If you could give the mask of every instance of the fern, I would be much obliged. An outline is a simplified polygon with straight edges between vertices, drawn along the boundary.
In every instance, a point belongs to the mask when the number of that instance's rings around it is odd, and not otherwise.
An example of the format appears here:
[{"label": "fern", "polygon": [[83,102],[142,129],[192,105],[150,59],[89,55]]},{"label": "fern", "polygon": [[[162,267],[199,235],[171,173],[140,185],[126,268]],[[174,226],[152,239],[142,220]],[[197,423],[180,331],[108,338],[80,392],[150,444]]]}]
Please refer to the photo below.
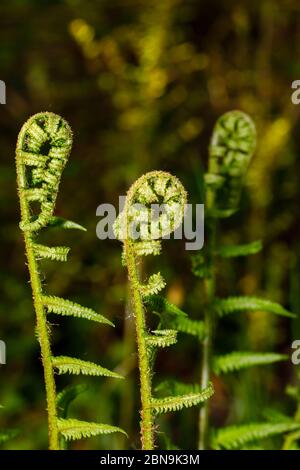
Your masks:
[{"label": "fern", "polygon": [[213,363],[213,368],[216,374],[223,374],[234,371],[255,366],[272,364],[280,361],[284,361],[288,360],[288,356],[286,355],[274,353],[258,353],[238,351],[226,355],[215,357]]},{"label": "fern", "polygon": [[153,295],[145,298],[145,303],[153,312],[158,313],[161,319],[161,323],[162,327],[167,327],[174,328],[178,331],[184,333],[197,337],[200,342],[203,340],[206,334],[204,321],[194,320],[189,318],[187,314],[169,301],[161,296],[157,295]]},{"label": "fern", "polygon": [[35,243],[34,246],[35,256],[36,254],[37,258],[43,259],[43,258],[52,260],[61,261],[67,261],[67,256],[70,250],[68,247],[50,247]]},{"label": "fern", "polygon": [[170,346],[176,343],[177,341],[177,331],[175,330],[153,330],[151,335],[147,335],[146,338],[146,342],[149,347],[162,347],[162,348]]},{"label": "fern", "polygon": [[79,359],[63,356],[57,356],[52,358],[52,363],[53,367],[57,370],[59,374],[67,374],[80,375],[78,374],[93,376],[103,376],[117,378],[122,379],[123,377],[118,374],[100,366],[91,362],[85,361]]},{"label": "fern", "polygon": [[232,426],[220,429],[213,438],[212,443],[213,449],[227,449],[225,450],[239,449],[246,444],[277,435],[282,435],[282,434],[300,429],[300,423],[286,422],[281,422],[277,423],[253,423],[237,426]]},{"label": "fern", "polygon": [[279,304],[268,300],[255,297],[247,296],[242,297],[230,297],[226,299],[217,299],[214,304],[214,308],[220,317],[231,313],[243,311],[255,311],[259,310],[276,314],[281,316],[293,318],[296,316],[284,308]]},{"label": "fern", "polygon": [[91,422],[87,422],[74,419],[66,419],[58,418],[57,423],[60,434],[67,440],[76,440],[89,437],[118,432],[128,435],[123,430],[118,427],[104,424],[100,424]]},{"label": "fern", "polygon": [[89,320],[114,326],[108,319],[97,313],[91,309],[80,305],[72,301],[63,299],[55,296],[48,296],[42,295],[42,301],[43,305],[47,310],[49,312],[64,316],[73,316],[79,318],[83,318]]},{"label": "fern", "polygon": [[262,250],[262,242],[259,240],[247,244],[239,245],[228,245],[222,246],[216,249],[216,254],[224,258],[229,258],[243,256],[247,256],[258,253]]},{"label": "fern", "polygon": [[151,403],[151,407],[156,414],[165,413],[172,411],[176,411],[193,406],[197,405],[209,399],[214,393],[212,384],[208,384],[210,385],[205,389],[197,392],[188,393],[181,396],[179,395],[161,398],[152,398]]},{"label": "fern", "polygon": [[[48,417],[49,448],[53,450],[60,448],[60,434],[67,439],[92,435],[96,433],[121,431],[117,428],[93,423],[82,423],[80,429],[80,422],[75,420],[65,421],[58,417],[56,386],[54,375],[55,368],[59,373],[66,373],[92,375],[102,375],[119,378],[119,375],[90,362],[86,362],[71,358],[52,356],[50,340],[50,326],[47,320],[47,313],[52,312],[58,314],[84,318],[102,323],[111,324],[109,320],[90,309],[60,298],[46,295],[42,286],[39,262],[45,258],[58,261],[65,261],[70,248],[64,247],[49,247],[40,244],[36,241],[41,230],[50,227],[85,230],[81,225],[53,215],[62,172],[70,154],[72,143],[72,132],[66,121],[56,114],[46,112],[34,115],[24,124],[19,134],[16,151],[16,158],[17,180],[21,211],[21,218],[20,227],[23,232],[36,316],[37,334],[41,349],[41,353],[44,372]],[[35,215],[31,204],[34,201],[39,203],[39,212]]]},{"label": "fern", "polygon": [[218,119],[213,132],[210,147],[210,152],[209,171],[206,177],[206,184],[212,188],[214,193],[214,205],[208,209],[225,210],[230,212],[226,215],[231,215],[231,211],[237,209],[244,178],[246,173],[256,145],[256,134],[255,127],[251,118],[239,110],[226,113]]},{"label": "fern", "polygon": [[81,384],[78,384],[74,385],[70,385],[66,387],[60,392],[57,394],[57,398],[56,402],[57,404],[58,416],[62,418],[66,418],[67,417],[70,404],[82,393],[86,391],[87,389],[86,385]]},{"label": "fern", "polygon": [[[158,255],[161,250],[160,239],[169,235],[181,224],[184,214],[187,196],[185,190],[179,180],[168,173],[159,171],[154,171],[144,175],[136,181],[128,191],[123,212],[119,215],[115,223],[114,228],[117,238],[123,242],[123,264],[127,267],[132,299],[132,308],[135,319],[140,375],[141,397],[142,408],[141,413],[141,432],[142,448],[146,450],[154,449],[154,416],[160,413],[178,410],[182,408],[195,405],[209,398],[213,392],[211,387],[193,394],[161,398],[153,398],[151,377],[155,348],[169,346],[176,343],[177,329],[168,326],[164,329],[162,320],[164,311],[176,316],[185,317],[184,313],[164,299],[157,295],[166,285],[161,273],[152,274],[146,283],[141,283],[137,263],[140,257],[150,255]],[[147,306],[158,312],[161,319],[160,328],[149,333],[147,328],[145,310]],[[151,205],[156,204],[163,201],[165,211],[157,217],[153,217]]]},{"label": "fern", "polygon": [[[273,353],[247,352],[233,352],[219,357],[214,355],[214,340],[219,319],[226,315],[237,312],[249,311],[264,311],[285,317],[295,317],[292,313],[279,304],[263,298],[248,296],[232,297],[221,299],[216,297],[217,267],[218,257],[225,258],[231,258],[251,255],[259,252],[263,246],[260,240],[246,244],[218,246],[218,230],[221,219],[229,217],[238,210],[239,202],[245,176],[255,148],[256,137],[255,127],[252,121],[246,114],[239,111],[230,111],[219,118],[214,128],[209,151],[209,167],[205,179],[205,195],[207,244],[204,251],[193,256],[192,261],[192,270],[195,275],[203,279],[205,292],[203,336],[199,336],[203,350],[200,389],[206,388],[211,378],[212,373],[222,374],[260,365],[266,365],[287,359],[286,355]],[[248,442],[248,437],[255,436],[259,437],[259,429],[262,435],[271,432],[271,424],[267,424],[257,430],[256,424],[238,428],[229,428],[228,434],[222,430],[217,435],[217,442],[222,442],[224,437],[224,448],[231,448],[225,441],[230,434],[231,429],[236,433],[236,437],[240,447]],[[209,418],[208,401],[200,408],[199,425],[199,449],[205,449],[210,447],[209,440]],[[186,330],[189,335],[194,332]],[[242,436],[244,430],[246,438]]]}]

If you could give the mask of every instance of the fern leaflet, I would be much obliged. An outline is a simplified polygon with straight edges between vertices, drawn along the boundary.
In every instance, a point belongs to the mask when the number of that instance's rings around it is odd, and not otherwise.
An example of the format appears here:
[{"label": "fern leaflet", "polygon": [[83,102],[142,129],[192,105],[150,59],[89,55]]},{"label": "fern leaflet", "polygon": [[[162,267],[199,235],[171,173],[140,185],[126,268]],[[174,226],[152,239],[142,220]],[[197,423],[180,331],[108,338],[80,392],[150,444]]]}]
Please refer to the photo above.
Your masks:
[{"label": "fern leaflet", "polygon": [[265,353],[237,351],[225,355],[214,357],[213,368],[216,374],[223,374],[231,372],[241,370],[239,369],[249,368],[254,366],[272,364],[281,361],[289,360],[287,355],[275,353]]},{"label": "fern leaflet", "polygon": [[69,357],[63,356],[57,356],[52,358],[52,364],[57,370],[59,374],[70,374],[77,375],[81,374],[83,375],[112,377],[122,379],[123,377],[118,374],[100,366],[91,362]]},{"label": "fern leaflet", "polygon": [[87,422],[74,419],[68,419],[58,418],[58,429],[61,435],[67,440],[78,440],[80,439],[94,436],[119,432],[127,435],[123,430],[118,427],[105,424],[100,424],[91,422]]}]

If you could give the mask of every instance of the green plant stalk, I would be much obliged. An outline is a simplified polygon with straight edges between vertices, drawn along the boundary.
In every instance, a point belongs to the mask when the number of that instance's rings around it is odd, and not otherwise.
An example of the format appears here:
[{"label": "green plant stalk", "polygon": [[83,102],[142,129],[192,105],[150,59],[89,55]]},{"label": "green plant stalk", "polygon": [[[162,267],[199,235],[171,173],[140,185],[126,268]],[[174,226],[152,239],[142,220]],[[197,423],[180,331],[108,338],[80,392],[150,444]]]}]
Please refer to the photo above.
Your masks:
[{"label": "green plant stalk", "polygon": [[[206,336],[203,343],[203,352],[200,382],[201,390],[209,386],[212,364],[213,337],[214,333],[215,313],[213,307],[215,296],[215,264],[214,256],[216,245],[216,236],[217,228],[216,219],[212,218],[210,221],[208,235],[208,245],[207,262],[210,269],[210,277],[204,281],[204,286],[206,297],[206,303],[204,317]],[[199,435],[198,450],[206,450],[208,446],[209,424],[209,406],[208,401],[205,401],[200,408],[199,417]],[[206,198],[206,208],[208,212],[214,207],[214,193],[208,188]]]},{"label": "green plant stalk", "polygon": [[[283,445],[282,450],[290,450],[293,444],[296,440],[300,439],[300,431],[295,431],[297,432],[290,433],[285,437]],[[297,408],[294,418],[295,423],[300,421],[300,404],[298,404]]]},{"label": "green plant stalk", "polygon": [[[32,289],[34,306],[36,315],[36,320],[37,332],[41,350],[41,355],[44,373],[48,418],[49,450],[59,450],[59,439],[57,426],[56,387],[54,377],[54,373],[51,361],[52,354],[48,334],[46,316],[42,301],[42,287],[39,275],[37,262],[35,257],[32,239],[32,235],[29,231],[24,231],[24,237],[26,254],[28,262],[28,267]],[[30,216],[26,202],[22,183],[24,180],[23,170],[17,164],[17,179],[19,191],[22,220],[26,222],[30,222]]]},{"label": "green plant stalk", "polygon": [[128,270],[129,281],[131,290],[132,308],[135,319],[138,352],[140,377],[141,397],[141,432],[142,450],[153,450],[154,446],[153,427],[153,416],[151,408],[151,378],[149,360],[146,342],[146,326],[144,310],[142,299],[139,290],[139,277],[133,249],[133,242],[129,240],[124,241],[125,246],[126,258]]}]

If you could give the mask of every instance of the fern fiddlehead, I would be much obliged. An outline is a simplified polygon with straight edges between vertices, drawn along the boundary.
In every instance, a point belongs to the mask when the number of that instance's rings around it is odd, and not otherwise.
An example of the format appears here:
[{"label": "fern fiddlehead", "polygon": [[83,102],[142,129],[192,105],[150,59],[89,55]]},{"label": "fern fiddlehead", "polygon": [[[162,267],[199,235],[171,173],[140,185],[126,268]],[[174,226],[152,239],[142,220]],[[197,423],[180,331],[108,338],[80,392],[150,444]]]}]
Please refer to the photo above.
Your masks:
[{"label": "fern fiddlehead", "polygon": [[[120,378],[119,375],[95,364],[64,356],[52,357],[49,333],[50,328],[47,319],[49,312],[89,319],[101,323],[112,324],[109,320],[90,309],[57,297],[45,295],[41,280],[40,267],[40,261],[45,258],[60,261],[66,261],[69,248],[65,247],[47,247],[36,242],[41,230],[49,226],[59,226],[63,228],[75,228],[84,229],[78,224],[53,216],[61,175],[70,154],[72,143],[72,132],[67,122],[59,116],[53,113],[45,112],[32,116],[23,126],[19,134],[16,151],[16,159],[17,181],[21,213],[20,227],[23,233],[36,317],[36,326],[38,339],[40,344],[45,383],[48,419],[49,449],[55,450],[60,448],[60,437],[63,436],[67,439],[78,439],[82,437],[109,432],[122,431],[118,428],[111,426],[65,419],[58,417],[56,385],[54,375],[56,369],[60,374],[69,373],[73,374],[100,375]],[[39,212],[35,214],[32,207],[32,202],[39,203]]]},{"label": "fern fiddlehead", "polygon": [[[211,193],[207,195],[207,210],[211,209],[229,210],[229,211],[237,209],[244,180],[245,175],[256,145],[256,132],[254,124],[250,117],[241,111],[230,111],[221,116],[216,123],[212,136],[209,151],[209,168],[206,177],[207,186]],[[214,202],[210,200],[213,196]]]},{"label": "fern fiddlehead", "polygon": [[[201,381],[201,387],[205,387],[210,379],[212,364],[212,358],[213,338],[216,318],[214,306],[215,300],[215,256],[217,244],[217,216],[225,216],[234,212],[237,208],[244,176],[255,147],[255,128],[253,122],[245,113],[238,111],[231,111],[220,117],[215,126],[211,140],[208,172],[205,176],[206,184],[206,190],[205,205],[208,218],[207,230],[208,244],[206,252],[204,283],[206,294],[205,323],[206,335],[203,342],[203,351]],[[199,419],[199,449],[207,449],[209,428],[208,404],[206,402],[200,410]]]},{"label": "fern fiddlehead", "polygon": [[[255,127],[250,117],[240,111],[231,111],[220,117],[215,126],[211,140],[208,172],[205,176],[206,184],[206,209],[208,216],[208,234],[209,240],[204,265],[194,271],[196,275],[200,275],[204,280],[207,296],[205,315],[205,326],[206,336],[203,342],[203,351],[201,384],[203,388],[208,381],[212,370],[217,374],[222,374],[260,365],[271,364],[288,359],[286,355],[271,353],[261,353],[245,351],[238,351],[215,358],[213,349],[214,333],[217,322],[217,318],[235,312],[260,310],[265,311],[286,317],[290,317],[294,315],[277,303],[256,297],[247,296],[222,299],[216,298],[215,288],[216,280],[215,264],[218,256],[228,258],[239,256],[246,256],[257,253],[262,247],[261,242],[257,241],[244,245],[218,247],[217,240],[217,222],[219,218],[228,217],[238,209],[240,195],[245,175],[256,145],[256,136]],[[291,427],[278,422],[272,425],[265,423],[252,424],[229,428],[219,431],[220,447],[228,448],[243,445],[253,440],[274,434],[286,432]],[[199,422],[200,437],[199,442],[199,449],[205,449],[209,447],[209,425],[208,406],[206,402],[200,411]]]},{"label": "fern fiddlehead", "polygon": [[[155,348],[170,346],[176,342],[177,331],[173,329],[163,329],[148,331],[146,322],[145,307],[151,297],[155,296],[166,285],[161,273],[152,274],[146,283],[141,283],[138,267],[138,260],[143,256],[159,254],[161,249],[161,238],[169,236],[182,222],[184,215],[187,196],[184,188],[178,179],[167,172],[155,171],[146,174],[139,178],[128,191],[124,209],[118,217],[115,224],[115,234],[123,243],[123,262],[127,266],[129,282],[131,290],[132,308],[135,319],[140,376],[141,398],[141,432],[142,448],[146,450],[154,449],[154,418],[156,414],[174,411],[197,404],[205,400],[213,393],[210,384],[206,390],[179,396],[172,396],[161,398],[155,398],[152,394],[152,368]],[[163,212],[155,217],[152,210],[155,204],[163,204]]]}]

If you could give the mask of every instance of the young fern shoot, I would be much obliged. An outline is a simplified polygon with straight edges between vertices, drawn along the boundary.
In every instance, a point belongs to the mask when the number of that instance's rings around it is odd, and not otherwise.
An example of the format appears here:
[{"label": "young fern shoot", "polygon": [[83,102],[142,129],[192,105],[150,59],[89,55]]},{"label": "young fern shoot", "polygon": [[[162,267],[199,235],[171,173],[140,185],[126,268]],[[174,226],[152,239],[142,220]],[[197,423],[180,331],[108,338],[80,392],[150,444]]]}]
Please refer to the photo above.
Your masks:
[{"label": "young fern shoot", "polygon": [[[217,218],[231,214],[236,211],[239,200],[243,179],[255,147],[255,128],[250,118],[245,114],[239,111],[234,111],[224,114],[217,122],[211,140],[208,172],[206,176],[206,190],[205,201],[207,224],[207,234],[208,244],[207,249],[205,286],[206,296],[205,318],[206,336],[203,342],[203,354],[201,378],[201,387],[206,386],[210,379],[212,364],[212,344],[214,332],[215,316],[214,304],[215,300],[215,255],[217,244]],[[199,448],[204,450],[207,446],[208,432],[208,403],[200,409],[199,421],[200,437]]]},{"label": "young fern shoot", "polygon": [[[36,316],[36,327],[38,339],[40,345],[45,384],[48,418],[49,449],[54,450],[59,449],[62,435],[66,440],[75,439],[119,431],[124,432],[118,427],[63,418],[59,416],[54,370],[61,374],[79,374],[120,378],[119,375],[96,364],[69,357],[61,356],[53,357],[50,342],[50,326],[47,319],[49,313],[71,316],[88,319],[101,323],[112,324],[106,318],[90,309],[65,299],[47,295],[44,291],[41,280],[40,261],[44,258],[59,261],[66,261],[69,250],[67,247],[50,247],[39,244],[37,240],[41,231],[51,226],[58,226],[65,229],[74,228],[85,230],[79,224],[53,216],[61,176],[71,150],[72,142],[72,132],[67,122],[55,113],[43,112],[33,116],[23,125],[18,138],[16,152],[17,181],[21,212],[21,218],[20,227],[23,232],[34,305]],[[32,202],[39,203],[39,213],[35,215],[32,208]]]},{"label": "young fern shoot", "polygon": [[[209,167],[208,172],[205,176],[206,188],[206,206],[207,236],[208,242],[204,255],[194,257],[194,273],[203,279],[206,292],[206,304],[204,322],[206,334],[203,341],[203,351],[201,381],[201,387],[205,387],[209,381],[212,373],[223,374],[251,367],[270,364],[287,359],[286,355],[270,352],[266,353],[243,351],[237,351],[218,357],[214,355],[214,337],[218,318],[231,313],[237,312],[261,310],[284,316],[294,316],[277,303],[264,299],[249,296],[220,299],[216,298],[216,261],[218,257],[229,258],[248,255],[257,253],[262,247],[261,242],[257,241],[244,245],[224,246],[220,247],[217,239],[218,231],[218,220],[228,217],[237,211],[245,175],[256,145],[256,134],[255,127],[250,117],[240,111],[230,111],[219,118],[214,128],[209,151]],[[278,422],[272,426],[268,423],[251,423],[246,425],[221,429],[212,442],[209,442],[210,429],[208,404],[206,402],[200,410],[199,421],[199,449],[206,449],[210,447],[221,448],[237,448],[260,437],[275,435],[288,431],[289,426]]]},{"label": "young fern shoot", "polygon": [[[174,411],[200,403],[209,398],[213,392],[210,383],[204,391],[160,398],[154,398],[152,391],[152,373],[155,348],[171,346],[177,342],[177,329],[158,329],[150,332],[147,327],[145,307],[149,300],[165,287],[165,281],[160,273],[152,274],[146,283],[141,282],[138,265],[141,257],[149,255],[159,255],[161,250],[161,239],[168,236],[179,227],[183,220],[187,197],[185,189],[177,178],[166,172],[158,171],[152,171],[139,178],[128,191],[124,209],[116,220],[115,231],[117,238],[123,242],[123,263],[127,266],[129,283],[131,289],[132,309],[135,320],[140,376],[141,408],[141,433],[142,449],[147,450],[154,449],[154,421],[155,415],[170,411]],[[155,218],[155,209],[159,211]]]}]

